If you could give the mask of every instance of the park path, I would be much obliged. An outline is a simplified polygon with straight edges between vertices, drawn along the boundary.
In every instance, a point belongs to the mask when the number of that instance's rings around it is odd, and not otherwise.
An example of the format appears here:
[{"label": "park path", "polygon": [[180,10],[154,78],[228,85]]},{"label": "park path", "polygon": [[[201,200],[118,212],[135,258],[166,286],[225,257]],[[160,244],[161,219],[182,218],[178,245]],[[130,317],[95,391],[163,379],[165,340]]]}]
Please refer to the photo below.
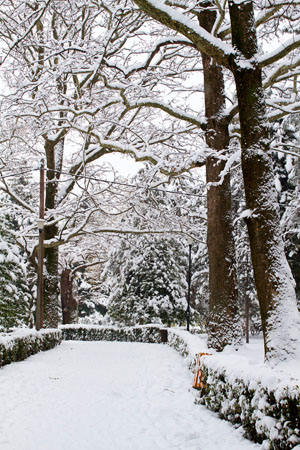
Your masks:
[{"label": "park path", "polygon": [[172,349],[165,345],[132,343],[64,341],[60,346],[50,351],[35,355],[22,362],[0,368],[0,450],[7,450],[248,450],[261,447],[244,439],[240,432],[205,408],[194,403],[196,392],[190,388],[192,379],[184,360]]}]

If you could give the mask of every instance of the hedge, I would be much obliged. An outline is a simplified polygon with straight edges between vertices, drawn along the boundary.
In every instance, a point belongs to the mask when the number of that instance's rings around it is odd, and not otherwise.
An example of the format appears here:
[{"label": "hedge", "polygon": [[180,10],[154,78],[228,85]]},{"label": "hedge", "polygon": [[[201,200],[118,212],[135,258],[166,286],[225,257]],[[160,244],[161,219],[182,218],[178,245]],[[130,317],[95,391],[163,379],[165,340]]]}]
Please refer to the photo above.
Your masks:
[{"label": "hedge", "polygon": [[28,357],[41,351],[45,351],[53,348],[57,345],[61,343],[62,337],[61,331],[57,329],[49,329],[37,331],[29,329],[17,329],[9,333],[1,333],[0,338],[0,367],[10,363],[24,360]]},{"label": "hedge", "polygon": [[270,450],[281,450],[291,449],[300,443],[300,387],[288,380],[279,383],[277,388],[264,385],[263,381],[255,381],[229,377],[224,368],[212,369],[207,366],[209,360],[204,358],[201,364],[205,388],[201,389],[199,403],[218,413],[220,417],[243,427],[245,436],[255,442],[263,444],[263,448]]},{"label": "hedge", "polygon": [[124,327],[120,328],[116,327],[85,325],[62,325],[60,328],[62,332],[63,339],[66,340],[100,341],[114,341],[152,343],[159,343],[163,342],[165,338],[164,334],[167,330],[162,327],[153,325],[130,327]]},{"label": "hedge", "polygon": [[144,326],[117,328],[118,327],[107,327],[84,325],[67,325],[57,329],[43,329],[38,332],[31,329],[16,329],[12,332],[0,334],[0,367],[10,363],[24,360],[28,357],[41,351],[45,351],[53,348],[57,345],[61,343],[62,339],[67,340],[77,340],[94,341],[101,340],[152,343],[160,343],[166,341],[166,329],[159,326]]},{"label": "hedge", "polygon": [[[245,437],[257,443],[261,443],[264,450],[286,450],[295,448],[300,442],[300,388],[296,381],[288,377],[284,377],[270,368],[264,367],[261,373],[257,368],[255,375],[245,370],[241,374],[241,368],[237,365],[235,370],[226,366],[221,353],[201,357],[201,369],[203,376],[204,387],[199,391],[199,395],[196,401],[218,414],[221,418],[229,421],[235,425],[243,427]],[[168,329],[168,343],[182,355],[188,358],[188,364],[194,371],[195,354],[209,351],[206,346],[205,339],[191,335],[181,330]],[[238,360],[238,353],[235,354]]]}]

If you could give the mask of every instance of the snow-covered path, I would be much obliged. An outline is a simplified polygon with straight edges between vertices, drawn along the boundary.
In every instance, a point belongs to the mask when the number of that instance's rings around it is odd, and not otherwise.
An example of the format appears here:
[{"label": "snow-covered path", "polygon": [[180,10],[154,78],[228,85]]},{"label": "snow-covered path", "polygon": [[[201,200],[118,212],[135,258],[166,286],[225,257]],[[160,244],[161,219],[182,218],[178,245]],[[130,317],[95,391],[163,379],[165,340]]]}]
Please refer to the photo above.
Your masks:
[{"label": "snow-covered path", "polygon": [[151,344],[104,342],[74,342],[69,341],[50,351],[33,356],[23,362],[3,367],[0,371],[0,450],[188,450],[241,450],[261,448],[242,438],[240,432],[201,406],[194,404],[195,391],[190,390],[191,378],[184,361],[176,352],[167,346]]}]

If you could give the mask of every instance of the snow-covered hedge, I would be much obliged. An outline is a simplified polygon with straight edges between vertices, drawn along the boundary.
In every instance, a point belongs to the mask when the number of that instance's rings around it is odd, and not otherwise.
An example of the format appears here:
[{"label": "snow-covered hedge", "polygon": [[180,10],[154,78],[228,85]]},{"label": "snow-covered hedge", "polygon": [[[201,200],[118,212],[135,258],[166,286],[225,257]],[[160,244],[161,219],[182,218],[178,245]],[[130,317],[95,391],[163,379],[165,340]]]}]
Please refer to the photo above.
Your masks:
[{"label": "snow-covered hedge", "polygon": [[56,329],[48,329],[39,331],[23,329],[17,330],[10,333],[0,333],[0,367],[12,362],[21,361],[32,355],[37,353],[40,351],[45,351],[53,348],[57,345],[61,343],[62,337],[61,331]]},{"label": "snow-covered hedge", "polygon": [[111,326],[81,325],[64,325],[60,327],[64,340],[104,341],[121,341],[132,342],[155,343],[162,343],[162,333],[163,327],[152,325],[129,327],[122,327],[122,328]]},{"label": "snow-covered hedge", "polygon": [[182,356],[186,358],[190,369],[194,370],[196,362],[196,354],[204,351],[208,351],[206,347],[205,340],[206,335],[202,334],[200,339],[199,333],[194,333],[192,334],[182,329],[174,328],[168,328],[168,345],[172,347]]},{"label": "snow-covered hedge", "polygon": [[213,369],[208,366],[210,357],[202,361],[203,380],[207,387],[200,392],[200,403],[219,414],[223,418],[235,424],[242,425],[246,437],[259,443],[263,443],[263,449],[291,449],[300,442],[300,390],[299,385],[281,382],[277,386],[268,386],[262,381],[234,377],[221,366]]},{"label": "snow-covered hedge", "polygon": [[[220,417],[229,421],[236,425],[241,425],[245,432],[245,436],[254,441],[263,444],[263,448],[267,450],[284,450],[291,449],[300,444],[300,390],[298,381],[280,370],[272,369],[254,360],[245,359],[242,350],[230,349],[221,353],[215,353],[211,356],[202,356],[201,361],[201,368],[203,375],[203,380],[206,387],[200,391],[199,403],[218,413]],[[206,335],[194,336],[182,330],[168,329],[168,343],[178,351],[182,356],[187,357],[188,364],[194,371],[195,353],[212,353],[206,346]],[[245,354],[250,351],[246,349]]]},{"label": "snow-covered hedge", "polygon": [[185,339],[182,338],[178,333],[174,332],[170,329],[168,331],[168,345],[174,348],[180,355],[184,357],[188,357],[189,356],[189,352],[188,345]]}]

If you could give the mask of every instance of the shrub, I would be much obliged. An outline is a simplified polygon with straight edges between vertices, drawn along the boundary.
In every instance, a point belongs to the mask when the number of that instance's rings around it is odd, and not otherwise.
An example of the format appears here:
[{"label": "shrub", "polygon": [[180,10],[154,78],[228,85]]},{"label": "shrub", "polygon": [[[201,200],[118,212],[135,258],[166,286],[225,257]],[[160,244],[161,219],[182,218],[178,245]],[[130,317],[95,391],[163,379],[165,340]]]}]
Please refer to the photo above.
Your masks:
[{"label": "shrub", "polygon": [[21,361],[32,355],[37,353],[40,351],[45,351],[53,348],[57,345],[61,343],[62,338],[62,334],[60,330],[54,329],[40,330],[39,332],[32,330],[21,329],[8,333],[2,333],[0,336],[0,367],[12,362]]},{"label": "shrub", "polygon": [[87,325],[63,325],[61,329],[64,340],[73,340],[96,341],[118,341],[133,342],[156,343],[162,342],[162,333],[163,327],[151,325],[131,327],[114,327]]},{"label": "shrub", "polygon": [[224,368],[212,369],[206,366],[203,360],[202,365],[203,377],[206,388],[201,391],[200,403],[217,412],[221,418],[242,426],[245,431],[245,436],[256,442],[265,444],[263,448],[281,450],[291,449],[300,442],[300,390],[298,385],[287,384],[289,385],[280,384],[276,387],[267,387],[262,382],[250,380],[228,377]]}]

